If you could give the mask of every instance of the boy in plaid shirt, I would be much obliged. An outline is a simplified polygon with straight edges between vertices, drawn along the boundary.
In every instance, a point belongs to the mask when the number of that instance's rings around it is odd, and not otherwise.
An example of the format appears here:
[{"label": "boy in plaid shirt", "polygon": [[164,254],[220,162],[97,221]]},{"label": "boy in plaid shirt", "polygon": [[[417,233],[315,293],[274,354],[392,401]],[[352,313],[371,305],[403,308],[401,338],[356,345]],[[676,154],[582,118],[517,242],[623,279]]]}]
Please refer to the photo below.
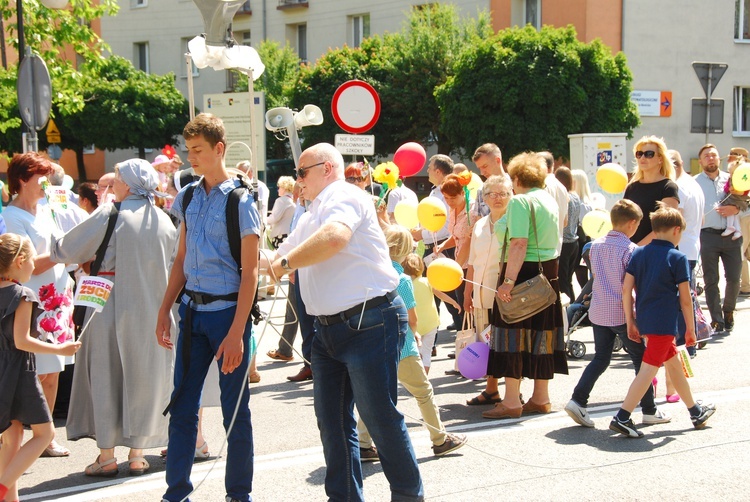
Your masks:
[{"label": "boy in plaid shirt", "polygon": [[[615,203],[610,212],[613,229],[607,235],[592,242],[590,253],[591,268],[594,280],[589,315],[593,330],[595,346],[595,356],[584,371],[565,410],[574,421],[583,426],[593,428],[595,424],[587,411],[588,398],[597,380],[609,366],[616,336],[619,336],[634,365],[637,374],[640,369],[645,347],[641,342],[635,342],[628,339],[626,321],[622,305],[622,288],[626,268],[633,252],[638,247],[629,240],[638,227],[643,216],[640,208],[630,200],[624,199]],[[640,402],[643,413],[643,422],[649,424],[670,422],[671,418],[655,406],[653,386],[649,386]]]}]

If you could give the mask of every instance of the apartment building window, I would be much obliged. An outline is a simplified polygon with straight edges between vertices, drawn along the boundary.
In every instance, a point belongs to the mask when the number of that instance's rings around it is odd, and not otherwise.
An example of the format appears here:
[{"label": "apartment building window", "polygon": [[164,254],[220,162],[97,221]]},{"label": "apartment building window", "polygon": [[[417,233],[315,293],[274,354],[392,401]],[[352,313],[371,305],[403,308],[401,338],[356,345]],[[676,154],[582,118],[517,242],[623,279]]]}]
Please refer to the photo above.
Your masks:
[{"label": "apartment building window", "polygon": [[140,8],[147,7],[148,4],[148,0],[131,0],[131,8],[135,9],[136,8]]},{"label": "apartment building window", "polygon": [[735,40],[750,41],[750,0],[735,0],[735,25],[734,36]]},{"label": "apartment building window", "polygon": [[[182,38],[180,47],[181,47],[179,58],[179,64],[181,69],[180,74],[182,78],[187,78],[187,66],[186,61],[185,54],[189,52],[188,44],[191,38]],[[195,77],[199,76],[199,71],[197,67],[191,59],[190,63],[192,71],[192,75]]]},{"label": "apartment building window", "polygon": [[364,39],[370,36],[370,15],[368,14],[351,16],[352,36],[351,40],[353,47],[359,47]]},{"label": "apartment building window", "polygon": [[247,46],[251,46],[251,32],[248,30],[244,31],[237,31],[233,33],[233,37],[238,44]]},{"label": "apartment building window", "polygon": [[145,72],[148,73],[150,72],[149,65],[149,46],[148,42],[140,42],[134,44],[134,64],[136,68]]},{"label": "apartment building window", "polygon": [[301,62],[307,62],[308,58],[307,51],[307,28],[306,24],[299,24],[296,29],[297,35],[297,52]]},{"label": "apartment building window", "polygon": [[733,110],[733,131],[735,136],[750,136],[750,87],[734,87]]},{"label": "apartment building window", "polygon": [[541,17],[540,13],[541,9],[541,0],[524,0],[525,5],[524,8],[524,25],[530,24],[537,30],[541,28]]}]

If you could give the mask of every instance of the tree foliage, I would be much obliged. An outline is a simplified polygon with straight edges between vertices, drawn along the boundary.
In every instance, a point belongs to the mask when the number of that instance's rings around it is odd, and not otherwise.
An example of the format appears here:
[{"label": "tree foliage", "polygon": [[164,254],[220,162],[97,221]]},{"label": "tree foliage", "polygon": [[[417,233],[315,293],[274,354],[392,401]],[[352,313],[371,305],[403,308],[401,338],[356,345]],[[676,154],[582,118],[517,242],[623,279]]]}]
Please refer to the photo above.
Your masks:
[{"label": "tree foliage", "polygon": [[623,54],[612,56],[610,50],[598,40],[587,44],[580,42],[573,27],[561,28],[544,27],[540,32],[529,26],[503,30],[493,37],[466,47],[455,63],[452,76],[436,90],[437,102],[440,108],[442,129],[450,138],[457,151],[467,154],[484,142],[495,142],[508,156],[526,150],[549,150],[558,155],[569,156],[568,134],[594,132],[598,133],[625,132],[630,136],[639,122],[636,106],[630,101],[632,77]]},{"label": "tree foliage", "polygon": [[364,40],[359,48],[344,47],[330,50],[313,65],[306,65],[302,67],[292,102],[294,107],[300,108],[306,104],[319,105],[324,113],[324,125],[303,129],[306,142],[332,141],[335,134],[343,132],[334,121],[330,107],[335,90],[347,80],[360,79],[372,85],[378,93],[381,101],[381,112],[379,120],[372,130],[366,133],[376,135],[376,153],[383,156],[392,153],[406,141],[418,141],[426,144],[439,140],[440,151],[450,151],[450,144],[441,132],[439,111],[434,96],[435,87],[443,83],[450,74],[453,60],[463,47],[491,35],[488,15],[480,13],[477,18],[459,19],[455,5],[430,4],[421,9],[413,9],[403,30],[398,33],[372,37]]}]

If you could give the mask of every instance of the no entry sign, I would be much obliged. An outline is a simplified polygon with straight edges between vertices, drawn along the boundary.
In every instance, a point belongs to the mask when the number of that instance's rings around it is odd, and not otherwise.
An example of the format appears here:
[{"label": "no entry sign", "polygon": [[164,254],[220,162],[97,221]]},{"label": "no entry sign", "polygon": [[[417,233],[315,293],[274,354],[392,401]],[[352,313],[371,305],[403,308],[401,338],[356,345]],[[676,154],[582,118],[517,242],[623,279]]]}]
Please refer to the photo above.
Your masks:
[{"label": "no entry sign", "polygon": [[381,107],[379,96],[373,87],[364,81],[356,80],[350,80],[341,85],[334,94],[332,101],[332,113],[335,121],[342,129],[352,134],[361,134],[372,128],[378,120]]}]

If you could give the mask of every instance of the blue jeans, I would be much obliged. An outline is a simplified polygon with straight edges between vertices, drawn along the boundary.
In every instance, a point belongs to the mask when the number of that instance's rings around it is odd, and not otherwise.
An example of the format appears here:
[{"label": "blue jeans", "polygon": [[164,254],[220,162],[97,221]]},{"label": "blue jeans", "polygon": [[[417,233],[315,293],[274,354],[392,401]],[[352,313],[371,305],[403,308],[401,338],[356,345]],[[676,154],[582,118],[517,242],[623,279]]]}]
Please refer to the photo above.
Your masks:
[{"label": "blue jeans", "polygon": [[[177,353],[174,376],[175,388],[180,388],[171,406],[169,428],[169,445],[166,466],[166,479],[168,488],[163,498],[173,502],[180,501],[191,492],[193,488],[190,478],[194,455],[197,432],[198,410],[205,377],[218,349],[233,322],[236,306],[213,312],[200,312],[193,310],[189,371],[185,374],[182,358],[182,347],[184,342],[186,305],[182,304],[180,308],[180,336],[176,346]],[[219,380],[224,429],[228,428],[239,397],[240,401],[237,417],[227,442],[225,485],[227,495],[244,502],[251,500],[253,469],[253,444],[248,385],[245,376],[250,359],[252,323],[248,322],[243,336],[244,350],[242,362],[232,373],[226,375],[219,371]],[[221,367],[224,357],[215,363]]]},{"label": "blue jeans", "polygon": [[294,284],[295,298],[296,302],[295,307],[297,311],[299,326],[302,338],[302,344],[301,348],[303,357],[305,361],[304,366],[309,367],[312,356],[312,343],[315,335],[314,316],[308,314],[300,292],[300,281],[298,272],[295,272],[295,280]]},{"label": "blue jeans", "polygon": [[363,501],[363,482],[355,417],[353,410],[355,402],[361,417],[378,447],[381,465],[390,485],[392,501],[420,501],[424,499],[421,477],[403,416],[397,409],[397,373],[399,353],[406,335],[408,317],[402,298],[396,297],[393,301],[365,310],[362,316],[356,315],[347,321],[325,327],[315,320],[316,332],[312,348],[312,369],[314,376],[314,405],[327,466],[325,481],[326,495],[333,501]]},{"label": "blue jeans", "polygon": [[[592,323],[595,347],[595,356],[585,369],[573,393],[572,399],[582,407],[587,407],[589,396],[596,382],[608,367],[610,363],[615,339],[618,335],[621,339],[625,350],[630,356],[637,374],[640,368],[645,347],[642,342],[638,343],[631,341],[627,336],[627,329],[626,325],[610,327],[597,325]],[[654,401],[654,387],[650,384],[640,403],[643,414],[653,414],[657,411]]]}]

